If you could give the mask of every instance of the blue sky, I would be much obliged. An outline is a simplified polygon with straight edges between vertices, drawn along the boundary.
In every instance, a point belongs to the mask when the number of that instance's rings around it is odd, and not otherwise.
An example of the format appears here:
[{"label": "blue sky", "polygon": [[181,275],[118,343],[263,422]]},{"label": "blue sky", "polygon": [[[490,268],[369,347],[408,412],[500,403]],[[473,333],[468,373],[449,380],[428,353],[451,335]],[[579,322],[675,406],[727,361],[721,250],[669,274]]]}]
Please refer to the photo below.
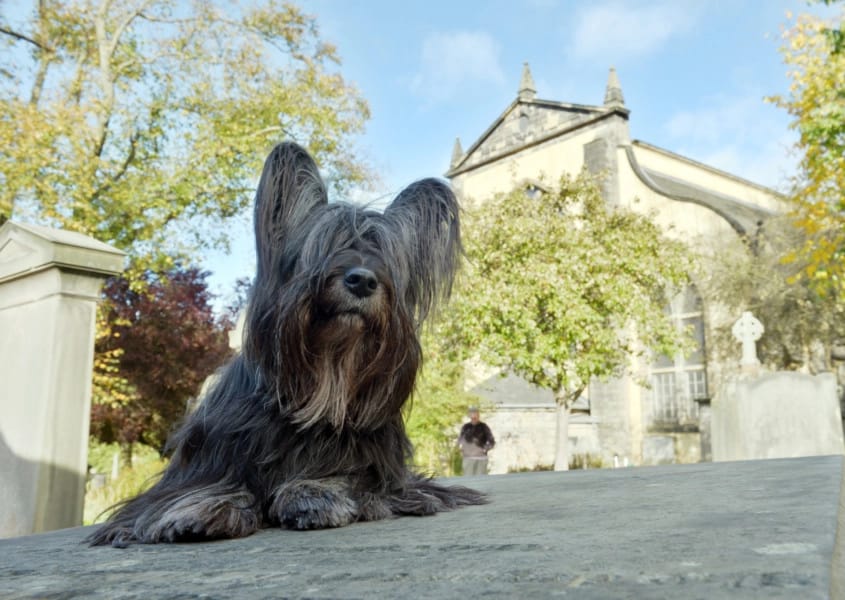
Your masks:
[{"label": "blue sky", "polygon": [[[374,192],[355,194],[355,201],[390,197],[412,180],[446,172],[455,136],[468,148],[515,98],[523,62],[529,62],[540,99],[601,105],[609,67],[616,67],[630,114],[631,136],[775,188],[782,188],[796,161],[789,148],[794,138],[786,112],[764,102],[764,96],[786,92],[789,84],[779,51],[781,26],[787,22],[786,13],[833,11],[800,0],[659,0],[651,1],[495,0],[485,1],[307,0],[299,4],[317,18],[322,37],[338,47],[344,77],[355,84],[371,106],[372,118],[357,146],[381,178]],[[255,268],[249,224],[246,219],[233,229],[232,255],[212,254],[205,258],[205,267],[213,271],[212,289],[226,298],[236,277],[252,275]]]}]

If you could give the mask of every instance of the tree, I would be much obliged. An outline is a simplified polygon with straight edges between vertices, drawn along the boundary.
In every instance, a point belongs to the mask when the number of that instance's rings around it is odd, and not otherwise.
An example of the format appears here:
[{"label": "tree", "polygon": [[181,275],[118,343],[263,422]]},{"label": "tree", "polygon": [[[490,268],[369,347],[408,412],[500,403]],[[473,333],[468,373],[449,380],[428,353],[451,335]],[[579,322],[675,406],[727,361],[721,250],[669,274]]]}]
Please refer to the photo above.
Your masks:
[{"label": "tree", "polygon": [[649,350],[672,356],[685,347],[685,339],[663,312],[671,291],[683,286],[693,265],[682,245],[665,237],[648,218],[620,208],[607,207],[596,183],[587,173],[574,178],[564,175],[557,190],[534,197],[520,190],[492,199],[470,216],[466,238],[470,266],[456,305],[460,313],[460,335],[469,348],[477,348],[483,361],[513,372],[540,387],[551,390],[559,407],[556,470],[568,468],[568,422],[570,408],[593,379],[619,375],[631,367],[631,359]]},{"label": "tree", "polygon": [[[796,223],[806,234],[803,246],[786,256],[787,260],[803,264],[803,276],[814,283],[818,290],[841,297],[845,287],[845,96],[842,83],[845,78],[845,55],[842,28],[811,15],[800,15],[783,34],[784,44],[781,50],[791,82],[789,95],[773,96],[770,100],[786,110],[793,118],[792,127],[800,134],[796,147],[800,157],[800,171],[793,194]],[[839,17],[840,23],[845,22],[845,11]]]},{"label": "tree", "polygon": [[133,272],[171,268],[176,258],[197,247],[227,244],[224,221],[242,212],[251,200],[255,178],[270,147],[284,138],[296,138],[318,159],[336,189],[367,178],[366,168],[353,154],[349,141],[369,116],[366,102],[336,71],[339,61],[335,48],[321,40],[315,20],[290,3],[273,0],[250,6],[199,0],[190,4],[171,0],[37,0],[33,16],[17,28],[0,19],[0,30],[7,45],[0,81],[0,223],[14,214],[88,234],[131,253]]},{"label": "tree", "polygon": [[765,330],[757,345],[757,352],[762,364],[773,370],[798,370],[813,373],[833,370],[832,353],[836,343],[845,338],[845,308],[834,294],[820,293],[819,287],[800,274],[806,271],[807,265],[797,257],[785,262],[783,256],[804,245],[807,237],[802,228],[795,228],[792,216],[786,215],[766,220],[750,248],[747,241],[731,233],[714,244],[720,251],[703,259],[698,281],[705,296],[722,306],[728,320],[722,324],[714,323],[716,335],[710,340],[709,353],[736,360],[737,342],[730,329],[742,310],[750,310],[763,323]]},{"label": "tree", "polygon": [[432,328],[425,331],[422,337],[424,357],[424,366],[417,383],[412,403],[407,404],[404,417],[408,434],[414,446],[414,459],[417,467],[433,475],[444,476],[455,475],[459,455],[456,444],[459,427],[470,405],[479,405],[480,399],[463,390],[463,368],[461,347],[452,344],[452,338],[445,332],[452,325],[447,312]]},{"label": "tree", "polygon": [[[217,319],[212,309],[206,282],[208,273],[194,268],[178,267],[162,275],[144,272],[144,290],[135,292],[126,278],[110,278],[105,285],[105,319],[108,326],[100,329],[111,334],[97,337],[97,357],[115,357],[117,362],[99,361],[96,365],[92,412],[92,434],[103,443],[120,442],[126,458],[131,457],[133,443],[142,443],[160,449],[173,427],[185,414],[189,400],[197,396],[203,383],[230,354],[227,334],[232,325],[229,319]],[[108,376],[98,377],[105,371]]]}]

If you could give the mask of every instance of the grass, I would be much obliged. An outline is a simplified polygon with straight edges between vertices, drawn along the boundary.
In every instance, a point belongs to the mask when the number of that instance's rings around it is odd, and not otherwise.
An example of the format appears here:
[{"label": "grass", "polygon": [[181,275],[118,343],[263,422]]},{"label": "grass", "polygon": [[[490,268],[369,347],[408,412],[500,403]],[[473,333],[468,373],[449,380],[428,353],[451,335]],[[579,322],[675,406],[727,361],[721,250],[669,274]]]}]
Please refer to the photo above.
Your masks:
[{"label": "grass", "polygon": [[[118,476],[112,480],[110,475],[113,456],[121,451],[117,444],[104,445],[92,441],[89,446],[89,458],[92,474],[98,474],[90,477],[86,489],[83,520],[84,525],[99,523],[106,519],[112,506],[121,501],[132,497],[143,491],[153,484],[166,465],[166,461],[161,459],[157,451],[145,446],[135,446],[131,467],[121,467]],[[105,478],[105,484],[98,487],[95,482]]]}]

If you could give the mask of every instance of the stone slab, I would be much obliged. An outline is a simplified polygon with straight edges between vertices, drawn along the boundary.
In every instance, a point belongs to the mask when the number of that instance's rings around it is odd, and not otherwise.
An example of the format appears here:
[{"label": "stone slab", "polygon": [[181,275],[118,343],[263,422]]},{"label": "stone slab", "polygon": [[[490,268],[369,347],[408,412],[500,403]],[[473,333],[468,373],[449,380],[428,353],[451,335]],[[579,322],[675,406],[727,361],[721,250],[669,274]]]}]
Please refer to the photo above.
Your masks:
[{"label": "stone slab", "polygon": [[795,372],[774,372],[736,380],[729,380],[712,401],[712,435],[713,459],[730,461],[841,454],[845,451],[837,378],[833,373],[807,374]]},{"label": "stone slab", "polygon": [[386,598],[707,598],[842,598],[843,558],[840,508],[843,456],[805,458],[565,472],[546,472],[467,478],[459,481],[490,492],[493,503],[426,518],[406,518],[311,532],[268,530],[245,539],[196,544],[88,548],[80,543],[89,528],[78,528],[0,541],[0,598]]}]

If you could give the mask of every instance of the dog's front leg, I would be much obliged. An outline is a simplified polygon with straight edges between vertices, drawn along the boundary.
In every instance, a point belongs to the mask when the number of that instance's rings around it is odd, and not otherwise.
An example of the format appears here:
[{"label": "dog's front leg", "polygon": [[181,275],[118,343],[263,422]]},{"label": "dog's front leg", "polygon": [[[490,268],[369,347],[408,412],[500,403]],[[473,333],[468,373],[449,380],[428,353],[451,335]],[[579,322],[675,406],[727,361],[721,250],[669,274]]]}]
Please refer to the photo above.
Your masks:
[{"label": "dog's front leg", "polygon": [[[155,487],[148,496],[141,496],[128,505],[129,515],[105,526],[104,540],[118,546],[135,541],[145,543],[175,542],[222,538],[235,538],[248,536],[260,528],[260,514],[256,509],[255,497],[244,488],[221,483],[191,490],[178,494],[174,491],[168,498],[158,498],[154,493],[158,491]],[[123,520],[132,518],[132,513],[136,513],[133,523],[123,524]],[[110,527],[114,533],[107,533]]]},{"label": "dog's front leg", "polygon": [[273,493],[271,502],[268,509],[268,518],[271,523],[292,529],[303,530],[344,526],[356,520],[358,515],[358,503],[350,496],[350,482],[344,477],[332,477],[330,478],[293,480],[280,484]]}]

